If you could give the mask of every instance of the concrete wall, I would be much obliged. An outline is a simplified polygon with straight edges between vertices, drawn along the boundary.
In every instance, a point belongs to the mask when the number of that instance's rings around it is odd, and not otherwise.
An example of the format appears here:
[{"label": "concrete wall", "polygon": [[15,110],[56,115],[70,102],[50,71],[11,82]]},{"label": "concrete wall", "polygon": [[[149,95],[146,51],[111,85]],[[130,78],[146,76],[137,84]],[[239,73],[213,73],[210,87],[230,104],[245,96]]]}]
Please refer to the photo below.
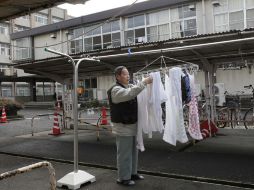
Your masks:
[{"label": "concrete wall", "polygon": [[[254,85],[254,68],[252,68],[249,70],[248,68],[244,68],[240,70],[224,70],[218,69],[216,73],[216,82],[219,83],[224,83],[225,85],[225,91],[227,91],[231,94],[239,94],[239,91],[244,91],[246,95],[247,94],[251,94],[251,90],[244,89],[244,86],[250,85],[250,84]],[[204,72],[200,71],[195,75],[195,82],[198,84],[200,84],[202,89],[205,89],[205,77]]]},{"label": "concrete wall", "polygon": [[225,83],[225,90],[226,90],[230,93],[237,94],[235,93],[240,93],[236,91],[244,91],[247,93],[251,94],[251,91],[249,90],[244,89],[244,86],[250,85],[250,84],[254,85],[254,71],[253,67],[250,71],[248,68],[244,68],[240,70],[217,70],[216,76],[217,78],[217,82],[221,82]]},{"label": "concrete wall", "polygon": [[52,16],[58,17],[59,18],[63,18],[64,19],[65,18],[65,14],[66,10],[56,7],[52,7],[54,8],[51,8]]},{"label": "concrete wall", "polygon": [[[52,45],[56,44],[60,42],[66,41],[67,39],[66,33],[63,31],[58,31],[55,33],[46,34],[34,37],[34,43],[35,47],[41,46]],[[50,57],[59,56],[51,53],[45,52],[43,48],[38,48],[36,49],[35,50],[35,59],[42,59]],[[49,48],[54,49],[58,51],[66,53],[67,51],[67,43],[63,43],[65,44],[60,44]],[[53,35],[56,34],[54,39],[50,36]]]},{"label": "concrete wall", "polygon": [[104,89],[108,90],[115,82],[114,76],[100,76],[98,77],[97,78],[97,89]]},{"label": "concrete wall", "polygon": [[15,18],[14,23],[21,26],[30,27],[30,20],[29,19],[25,19],[21,17],[16,19]]},{"label": "concrete wall", "polygon": [[9,56],[4,55],[0,55],[0,63],[10,63],[10,61]]},{"label": "concrete wall", "polygon": [[8,35],[0,34],[0,42],[5,43],[10,43],[10,36]]}]

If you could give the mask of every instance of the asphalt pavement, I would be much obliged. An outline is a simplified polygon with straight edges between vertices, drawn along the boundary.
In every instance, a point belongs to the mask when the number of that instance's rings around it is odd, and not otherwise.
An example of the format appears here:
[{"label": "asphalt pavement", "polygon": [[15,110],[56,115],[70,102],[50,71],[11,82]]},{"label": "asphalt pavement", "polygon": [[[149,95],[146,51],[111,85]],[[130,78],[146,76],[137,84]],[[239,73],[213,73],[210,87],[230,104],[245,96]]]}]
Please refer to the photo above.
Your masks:
[{"label": "asphalt pavement", "polygon": [[[191,141],[186,144],[179,144],[175,147],[163,142],[160,134],[155,134],[152,139],[145,138],[145,151],[139,154],[139,172],[143,174],[146,179],[137,183],[132,189],[141,189],[141,188],[162,190],[171,189],[209,189],[237,189],[254,188],[254,166],[253,162],[254,156],[254,130],[233,129],[220,129],[218,136],[206,139],[195,144]],[[17,121],[10,121],[9,123],[0,125],[0,173],[8,171],[44,160],[47,160],[52,163],[56,171],[56,179],[59,179],[69,172],[73,171],[73,130],[64,130],[65,134],[58,136],[48,135],[53,125],[53,120],[48,118],[37,120],[37,127],[35,135],[31,136],[31,122],[30,118],[39,113],[48,113],[48,110],[23,110],[26,119]],[[100,132],[100,140],[97,141],[95,128],[91,127],[83,127],[79,132],[79,160],[80,168],[90,173],[96,177],[96,182],[84,185],[81,189],[123,189],[127,188],[116,184],[116,159],[115,137],[107,130],[102,128]],[[47,169],[37,169],[28,173],[19,175],[6,179],[0,181],[0,189],[6,190],[41,189],[49,189],[49,177]]]}]

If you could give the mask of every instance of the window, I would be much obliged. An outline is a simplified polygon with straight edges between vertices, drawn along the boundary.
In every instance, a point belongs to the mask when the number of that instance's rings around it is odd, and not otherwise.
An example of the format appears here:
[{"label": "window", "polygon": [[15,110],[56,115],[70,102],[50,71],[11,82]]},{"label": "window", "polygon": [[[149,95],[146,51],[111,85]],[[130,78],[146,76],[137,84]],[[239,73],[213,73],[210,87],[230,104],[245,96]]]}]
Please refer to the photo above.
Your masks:
[{"label": "window", "polygon": [[106,34],[108,35],[103,35],[103,48],[108,48],[112,47],[112,43],[111,34]]},{"label": "window", "polygon": [[83,51],[83,28],[76,28],[75,30],[74,28],[71,36],[70,39],[72,39],[70,43],[70,53],[79,53]]},{"label": "window", "polygon": [[128,31],[126,31],[125,34],[125,44],[130,45],[134,44],[134,31],[132,30]]},{"label": "window", "polygon": [[111,25],[112,29],[112,31],[119,31],[120,29],[120,21],[118,20],[114,20],[116,21],[112,21]]},{"label": "window", "polygon": [[247,28],[254,27],[254,7],[253,9],[247,10],[247,16],[246,14],[247,19],[246,17],[247,23]]},{"label": "window", "polygon": [[189,5],[185,5],[177,8],[171,9],[171,28],[172,38],[176,38],[195,35],[197,34],[196,11],[196,9],[189,9]]},{"label": "window", "polygon": [[240,30],[244,28],[244,18],[243,11],[236,11],[238,12],[233,12],[229,13],[229,29],[235,29]]},{"label": "window", "polygon": [[37,13],[35,16],[35,21],[43,25],[47,25],[48,23],[48,17],[46,15],[40,14]]},{"label": "window", "polygon": [[150,42],[161,40],[165,40],[169,39],[170,35],[169,26],[169,10],[164,10],[156,12],[146,14],[147,33],[147,41]]},{"label": "window", "polygon": [[120,32],[116,32],[118,33],[112,33],[112,41],[113,47],[117,47],[122,45],[121,44]]},{"label": "window", "polygon": [[145,21],[144,17],[145,19],[144,15],[137,15],[139,16],[130,17],[129,16],[126,20],[125,26],[126,24],[126,29],[134,28],[136,27],[143,26],[145,25]]},{"label": "window", "polygon": [[79,39],[71,41],[70,45],[71,47],[71,53],[79,53],[83,51],[83,42],[82,44],[83,40],[82,39]]},{"label": "window", "polygon": [[85,89],[93,88],[97,88],[97,78],[89,78],[84,80],[84,85]]},{"label": "window", "polygon": [[165,24],[163,25],[159,25],[158,28],[158,35],[159,39],[157,39],[161,41],[169,39],[170,35],[169,37],[169,24]]},{"label": "window", "polygon": [[116,32],[119,31],[120,31],[120,24],[119,20],[116,20],[109,23],[104,24],[102,27],[102,31],[103,35],[102,37],[103,41],[103,48],[110,48],[114,47],[119,46],[121,45],[120,40],[120,32]]},{"label": "window", "polygon": [[95,36],[97,37],[93,37],[93,48],[94,50],[98,49],[102,49],[102,47],[101,36]]},{"label": "window", "polygon": [[18,39],[14,41],[14,43],[16,47],[14,47],[15,52],[14,57],[15,60],[19,60],[31,58],[31,52],[30,54],[31,49],[31,45],[30,38],[20,38],[22,39]]},{"label": "window", "polygon": [[8,35],[9,33],[9,28],[8,24],[2,23],[0,23],[0,34]]},{"label": "window", "polygon": [[0,44],[0,54],[2,55],[9,56],[10,54],[10,45],[9,44],[1,43]]},{"label": "window", "polygon": [[94,25],[92,29],[93,29],[92,32],[93,35],[100,35],[101,33],[101,27],[98,23],[98,25]]},{"label": "window", "polygon": [[135,43],[138,44],[136,43],[141,43],[145,42],[145,28],[140,28],[142,29],[136,29],[135,32]]},{"label": "window", "polygon": [[[214,28],[215,32],[221,32],[229,30],[241,30],[245,28],[245,23],[244,12],[247,10],[244,10],[244,1],[246,1],[246,6],[247,8],[251,6],[251,2],[248,0],[219,0],[220,4],[220,6],[215,6],[213,7],[214,17]],[[249,22],[250,26],[252,21],[250,17],[248,17],[248,10],[246,13],[247,27],[248,25],[248,20],[249,18]]]},{"label": "window", "polygon": [[9,87],[5,86],[2,86],[1,91],[2,89],[2,97],[11,97],[12,95],[11,87],[7,86]]},{"label": "window", "polygon": [[89,51],[93,49],[93,47],[92,38],[85,38],[84,41],[84,49],[85,51]]},{"label": "window", "polygon": [[16,95],[19,96],[30,96],[30,90],[29,86],[19,86],[21,87],[17,87]]},{"label": "window", "polygon": [[145,28],[145,15],[143,14],[141,15],[139,15],[131,17],[126,18],[125,23],[125,29],[126,27],[125,36],[125,44],[127,45],[131,45],[137,43],[141,43],[146,41]]},{"label": "window", "polygon": [[147,41],[149,42],[158,41],[158,27],[156,26],[151,26],[153,27],[148,27],[147,30]]},{"label": "window", "polygon": [[102,26],[102,33],[108,33],[116,31],[119,31],[120,29],[120,24],[119,20],[114,20],[116,21],[113,21],[109,23],[107,23]]},{"label": "window", "polygon": [[246,26],[247,28],[254,27],[254,1],[252,0],[246,0],[246,8],[247,6],[246,15],[246,22],[247,26]]}]

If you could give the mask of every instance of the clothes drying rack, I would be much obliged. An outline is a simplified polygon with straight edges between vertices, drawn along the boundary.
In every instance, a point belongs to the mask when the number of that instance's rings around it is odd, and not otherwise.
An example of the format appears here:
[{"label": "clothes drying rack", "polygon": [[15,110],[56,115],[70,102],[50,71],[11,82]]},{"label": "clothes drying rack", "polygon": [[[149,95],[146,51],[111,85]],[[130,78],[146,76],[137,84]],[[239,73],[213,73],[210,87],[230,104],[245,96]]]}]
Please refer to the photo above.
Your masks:
[{"label": "clothes drying rack", "polygon": [[[156,72],[158,71],[164,74],[170,69],[174,67],[179,67],[183,69],[183,70],[187,70],[190,73],[195,73],[199,70],[199,66],[196,64],[186,61],[170,57],[167,57],[163,55],[161,55],[150,63],[145,66],[133,74],[133,80],[136,82],[143,79],[142,78],[143,76],[147,76],[152,72]],[[211,133],[211,114],[210,103],[208,103],[206,107],[206,111],[207,117],[210,133]],[[169,66],[167,66],[165,59],[166,59],[173,61],[180,62],[183,64],[177,64]],[[150,66],[155,63],[159,61],[160,59],[160,68],[146,69]],[[210,92],[208,95],[208,96],[210,100],[211,95]],[[163,74],[162,77],[164,76]]]}]

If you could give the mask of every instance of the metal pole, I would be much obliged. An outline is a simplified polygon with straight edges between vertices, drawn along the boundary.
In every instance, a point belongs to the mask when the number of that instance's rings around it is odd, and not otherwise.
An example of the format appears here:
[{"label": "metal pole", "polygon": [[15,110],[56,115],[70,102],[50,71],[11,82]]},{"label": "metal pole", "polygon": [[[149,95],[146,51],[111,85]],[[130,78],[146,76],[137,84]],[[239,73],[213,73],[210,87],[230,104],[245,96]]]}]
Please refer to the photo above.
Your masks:
[{"label": "metal pole", "polygon": [[78,106],[77,108],[78,100],[77,94],[78,78],[78,69],[79,65],[83,60],[92,61],[100,61],[95,59],[87,58],[82,58],[77,61],[77,63],[75,63],[74,59],[70,56],[66,54],[45,48],[45,52],[46,51],[60,55],[67,57],[69,60],[73,65],[73,94],[74,98],[73,105],[73,110],[74,130],[74,172],[72,172],[66,175],[58,181],[58,186],[69,185],[71,184],[76,190],[76,187],[80,187],[81,184],[89,182],[95,182],[96,180],[94,176],[89,174],[89,173],[79,170],[78,169]]},{"label": "metal pole", "polygon": [[80,62],[80,59],[77,64],[74,67],[73,86],[74,94],[73,92],[74,98],[73,105],[74,129],[74,172],[77,172],[78,170],[78,110],[77,103],[78,105],[77,93],[78,75],[78,66]]}]

